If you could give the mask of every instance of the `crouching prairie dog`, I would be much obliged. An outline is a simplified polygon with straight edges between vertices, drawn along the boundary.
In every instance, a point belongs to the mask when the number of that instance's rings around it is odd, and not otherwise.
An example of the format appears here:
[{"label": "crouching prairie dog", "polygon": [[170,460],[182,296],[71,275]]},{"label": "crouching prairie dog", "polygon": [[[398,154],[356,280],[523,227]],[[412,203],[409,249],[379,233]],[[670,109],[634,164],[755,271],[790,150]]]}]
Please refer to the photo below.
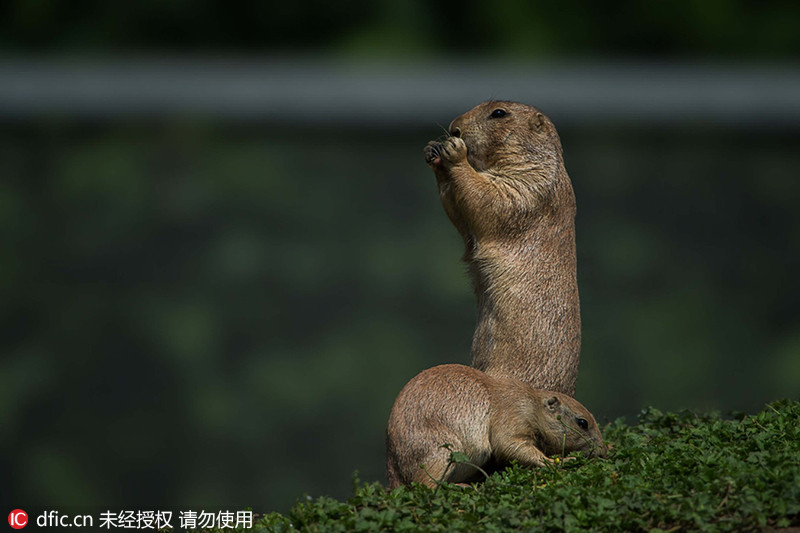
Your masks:
[{"label": "crouching prairie dog", "polygon": [[464,240],[465,248],[463,259],[467,262],[477,302],[478,316],[472,344],[472,365],[492,376],[512,376],[536,388],[574,395],[580,351],[580,313],[577,283],[574,221],[576,209],[574,192],[564,165],[559,137],[551,121],[535,107],[509,101],[489,101],[481,104],[452,121],[449,127],[450,136],[443,141],[430,141],[424,151],[426,162],[433,169],[444,209]]},{"label": "crouching prairie dog", "polygon": [[461,365],[449,364],[433,367],[418,374],[402,389],[393,406],[387,427],[387,476],[389,489],[414,482],[432,486],[439,480],[456,483],[474,479],[477,472],[474,467],[463,464],[449,464],[450,451],[441,446],[449,444],[452,450],[464,453],[474,465],[504,464],[514,460],[527,467],[541,466],[550,460],[549,455],[577,451],[604,456],[606,449],[594,417],[577,401],[564,394],[539,390],[512,378],[494,378],[476,369]]}]

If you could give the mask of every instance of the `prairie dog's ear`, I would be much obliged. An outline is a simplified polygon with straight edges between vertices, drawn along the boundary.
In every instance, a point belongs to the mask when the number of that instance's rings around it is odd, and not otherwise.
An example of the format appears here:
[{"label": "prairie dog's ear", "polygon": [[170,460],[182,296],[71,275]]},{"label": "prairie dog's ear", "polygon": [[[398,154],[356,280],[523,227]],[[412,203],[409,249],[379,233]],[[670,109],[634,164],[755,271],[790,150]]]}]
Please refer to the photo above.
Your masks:
[{"label": "prairie dog's ear", "polygon": [[553,396],[545,400],[545,407],[551,411],[555,411],[560,405],[560,401],[558,397],[557,396]]},{"label": "prairie dog's ear", "polygon": [[546,120],[543,114],[537,111],[530,120],[531,129],[536,132],[542,132],[545,128],[546,124]]}]

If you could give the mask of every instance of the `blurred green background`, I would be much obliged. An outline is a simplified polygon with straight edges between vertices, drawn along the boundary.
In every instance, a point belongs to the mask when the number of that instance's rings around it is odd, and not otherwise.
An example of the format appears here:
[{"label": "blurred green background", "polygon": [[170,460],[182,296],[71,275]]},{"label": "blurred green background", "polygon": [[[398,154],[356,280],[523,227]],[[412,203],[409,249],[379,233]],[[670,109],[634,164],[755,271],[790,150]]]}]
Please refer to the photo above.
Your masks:
[{"label": "blurred green background", "polygon": [[[521,94],[491,94],[461,86],[463,101],[419,121],[326,120],[232,120],[215,113],[46,111],[17,114],[9,103],[0,123],[0,395],[2,500],[10,505],[80,510],[86,507],[286,510],[302,494],[346,497],[354,469],[366,480],[383,480],[384,428],[392,402],[404,383],[422,369],[445,362],[468,363],[474,316],[473,297],[461,263],[462,243],[441,209],[433,177],[423,160],[421,148],[457,114],[490,97],[519,99],[542,108],[558,126],[579,204],[577,227],[584,348],[577,396],[602,421],[633,416],[644,407],[758,411],[766,401],[800,395],[799,175],[798,121],[781,115],[740,121],[733,106],[728,120],[641,118],[587,120]],[[0,7],[0,61],[96,61],[117,66],[130,58],[212,58],[218,63],[276,57],[291,67],[322,61],[432,69],[466,66],[478,78],[486,65],[617,65],[710,64],[741,68],[768,65],[795,73],[800,52],[800,11],[793,2],[625,2],[609,5],[578,2],[253,2],[70,2],[16,0]],[[375,92],[372,106],[380,108],[383,95]]]}]

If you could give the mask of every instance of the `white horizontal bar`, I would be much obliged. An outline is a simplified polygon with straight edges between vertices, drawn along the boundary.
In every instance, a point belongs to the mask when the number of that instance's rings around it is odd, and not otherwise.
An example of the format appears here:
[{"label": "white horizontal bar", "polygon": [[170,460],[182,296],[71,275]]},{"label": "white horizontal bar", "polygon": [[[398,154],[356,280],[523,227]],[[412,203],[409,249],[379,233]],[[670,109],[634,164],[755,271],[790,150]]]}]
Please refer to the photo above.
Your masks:
[{"label": "white horizontal bar", "polygon": [[126,115],[201,115],[225,119],[296,122],[300,124],[421,125],[437,122],[444,125],[452,118],[484,99],[512,99],[538,106],[558,123],[604,121],[659,124],[694,121],[736,124],[800,125],[800,68],[793,66],[737,66],[685,64],[638,64],[570,65],[519,63],[496,64],[479,60],[454,63],[395,64],[367,65],[341,62],[294,59],[138,59],[101,62],[15,59],[0,59],[0,118],[29,118],[51,114],[82,118],[107,118]]}]

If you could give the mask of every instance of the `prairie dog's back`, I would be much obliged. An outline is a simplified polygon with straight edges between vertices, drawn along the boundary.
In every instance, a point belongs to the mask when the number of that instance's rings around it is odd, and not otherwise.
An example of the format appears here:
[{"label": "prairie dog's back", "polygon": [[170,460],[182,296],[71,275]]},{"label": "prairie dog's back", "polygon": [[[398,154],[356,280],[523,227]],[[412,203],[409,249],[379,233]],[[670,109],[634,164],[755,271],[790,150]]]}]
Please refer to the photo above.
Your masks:
[{"label": "prairie dog's back", "polygon": [[[450,452],[440,447],[444,444],[451,444],[453,448],[470,456],[487,457],[490,453],[488,417],[490,412],[489,378],[479,371],[460,365],[441,365],[421,372],[400,391],[390,415],[387,431],[387,475],[390,489],[413,481],[424,482],[428,475],[418,467],[423,463],[434,469],[428,473],[436,479],[444,475],[441,456],[447,457]],[[409,472],[415,472],[414,478],[410,478]],[[450,474],[458,473],[456,467]]]}]

